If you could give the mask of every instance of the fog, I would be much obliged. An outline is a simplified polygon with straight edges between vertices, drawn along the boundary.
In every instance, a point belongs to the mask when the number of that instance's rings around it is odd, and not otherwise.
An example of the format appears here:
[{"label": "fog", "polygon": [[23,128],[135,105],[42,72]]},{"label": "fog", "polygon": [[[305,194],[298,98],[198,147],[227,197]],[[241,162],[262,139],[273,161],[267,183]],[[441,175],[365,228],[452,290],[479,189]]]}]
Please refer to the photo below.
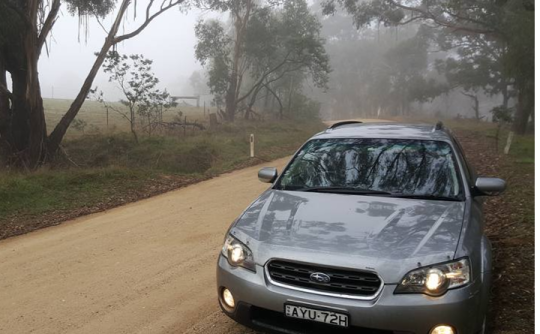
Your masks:
[{"label": "fog", "polygon": [[[118,45],[117,49],[120,53],[129,54],[139,53],[154,61],[153,70],[161,82],[159,87],[166,88],[172,95],[192,93],[187,80],[193,71],[202,69],[194,57],[194,48],[196,41],[194,30],[194,26],[198,19],[203,19],[213,14],[195,9],[189,10],[187,13],[174,9],[165,13],[155,20],[138,37],[126,41]],[[99,51],[106,35],[102,28],[95,19],[90,19],[88,23],[88,35],[86,39],[84,26],[79,26],[79,18],[71,16],[65,9],[56,23],[52,38],[49,43],[50,56],[43,55],[40,60],[40,76],[43,94],[43,98],[53,98],[71,99],[75,97],[94,61],[94,53]],[[115,85],[108,83],[108,76],[101,71],[93,84],[103,90],[107,99],[116,100],[120,99],[121,95]],[[122,29],[126,32],[131,31],[141,20],[133,20],[133,13],[129,13]],[[115,12],[101,22],[106,28],[110,27],[114,17]],[[142,19],[142,6],[140,5],[138,16]]]},{"label": "fog", "polygon": [[[417,73],[406,73],[407,62],[400,63],[400,59],[410,57],[413,64],[415,59],[424,55],[400,55],[399,48],[417,35],[419,25],[387,28],[383,26],[371,26],[358,30],[354,27],[351,16],[341,11],[332,16],[323,16],[318,1],[310,2],[310,9],[322,23],[321,36],[326,39],[326,51],[330,59],[331,71],[327,89],[316,89],[310,80],[306,79],[303,85],[303,94],[312,100],[320,103],[320,114],[327,119],[344,117],[419,114],[455,117],[474,117],[474,101],[457,89],[418,101],[408,99],[406,109],[397,98],[405,93],[396,91],[387,87],[387,95],[379,94],[384,90],[374,89],[377,76],[386,71],[387,83],[398,78],[417,74],[427,83],[432,81],[443,84],[445,80],[434,68],[437,60],[443,60],[450,54],[427,50],[426,68],[419,67]],[[194,56],[197,42],[194,29],[197,21],[220,16],[214,12],[192,8],[188,10],[170,10],[156,19],[138,36],[118,45],[117,50],[124,54],[142,54],[153,61],[153,71],[160,80],[159,88],[168,90],[172,96],[198,94],[190,84],[189,78],[195,70],[206,73]],[[64,8],[49,41],[49,55],[40,58],[40,78],[44,98],[71,99],[75,97],[94,60],[94,53],[100,49],[106,33],[94,18],[89,19],[87,26],[79,23],[79,18],[71,16]],[[501,94],[488,94],[481,89],[475,89],[474,93],[479,101],[479,116],[486,119],[491,117],[490,110],[502,102]],[[118,101],[122,96],[117,86],[108,82],[108,75],[100,71],[93,85],[103,91],[105,100]],[[133,11],[128,14],[121,30],[128,32],[141,23],[145,5],[139,2],[139,17],[135,19]],[[106,29],[110,26],[116,11],[102,21]],[[221,15],[222,22],[229,25],[227,16]],[[398,54],[392,58],[387,55],[393,52]],[[207,96],[208,103],[213,98]]]}]

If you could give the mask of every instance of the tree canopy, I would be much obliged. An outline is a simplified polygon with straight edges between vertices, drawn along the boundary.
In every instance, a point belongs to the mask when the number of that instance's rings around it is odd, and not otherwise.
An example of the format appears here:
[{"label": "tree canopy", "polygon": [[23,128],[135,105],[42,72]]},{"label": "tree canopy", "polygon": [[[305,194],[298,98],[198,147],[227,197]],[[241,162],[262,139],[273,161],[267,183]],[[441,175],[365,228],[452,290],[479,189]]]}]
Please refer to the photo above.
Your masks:
[{"label": "tree canopy", "polygon": [[[240,42],[238,33],[228,34],[222,22],[216,20],[200,21],[195,30],[199,41],[195,52],[197,59],[208,68],[208,84],[218,105],[226,101],[231,87],[231,81],[236,80],[234,94],[235,105],[244,104],[249,112],[257,100],[258,94],[264,89],[269,89],[287,76],[295,72],[297,76],[308,77],[315,86],[323,88],[327,85],[330,70],[328,57],[325,50],[324,41],[320,36],[321,25],[316,17],[310,12],[306,2],[286,0],[280,7],[254,7],[242,33]],[[224,6],[219,8],[227,9],[231,7]]]}]

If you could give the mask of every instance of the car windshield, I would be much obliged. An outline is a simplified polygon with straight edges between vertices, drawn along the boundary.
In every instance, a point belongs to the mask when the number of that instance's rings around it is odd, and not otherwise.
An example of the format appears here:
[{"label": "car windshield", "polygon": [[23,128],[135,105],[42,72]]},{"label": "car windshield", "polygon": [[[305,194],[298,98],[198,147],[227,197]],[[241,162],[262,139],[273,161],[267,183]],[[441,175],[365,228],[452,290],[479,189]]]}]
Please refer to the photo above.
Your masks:
[{"label": "car windshield", "polygon": [[455,161],[451,147],[448,143],[437,141],[390,139],[354,139],[318,139],[308,142],[299,152],[285,171],[276,186],[277,189],[311,191],[316,190],[343,191],[394,196],[426,197],[456,199],[460,198],[461,190]]}]

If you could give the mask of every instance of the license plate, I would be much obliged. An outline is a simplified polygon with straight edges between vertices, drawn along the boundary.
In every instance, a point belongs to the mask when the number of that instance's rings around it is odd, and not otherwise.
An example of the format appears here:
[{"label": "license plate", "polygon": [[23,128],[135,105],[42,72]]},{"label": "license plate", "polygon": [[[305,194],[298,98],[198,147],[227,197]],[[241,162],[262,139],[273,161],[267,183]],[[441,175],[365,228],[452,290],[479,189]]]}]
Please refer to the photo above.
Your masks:
[{"label": "license plate", "polygon": [[285,304],[285,315],[288,317],[307,320],[334,325],[342,327],[349,327],[349,316],[346,314],[334,312],[332,311],[315,309],[302,306],[293,305]]}]

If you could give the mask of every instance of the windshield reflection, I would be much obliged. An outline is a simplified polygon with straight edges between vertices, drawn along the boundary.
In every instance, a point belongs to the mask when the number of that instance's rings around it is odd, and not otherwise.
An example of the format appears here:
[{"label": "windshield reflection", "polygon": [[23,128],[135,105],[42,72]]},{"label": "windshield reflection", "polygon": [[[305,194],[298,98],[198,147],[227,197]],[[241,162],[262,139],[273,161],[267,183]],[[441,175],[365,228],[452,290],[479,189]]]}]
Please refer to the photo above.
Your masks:
[{"label": "windshield reflection", "polygon": [[304,146],[284,173],[277,185],[277,189],[298,190],[313,188],[341,187],[354,189],[386,192],[397,195],[433,196],[456,198],[460,197],[461,191],[451,147],[448,143],[437,141],[398,139],[374,139],[351,138],[347,139],[319,139],[310,141]]}]

